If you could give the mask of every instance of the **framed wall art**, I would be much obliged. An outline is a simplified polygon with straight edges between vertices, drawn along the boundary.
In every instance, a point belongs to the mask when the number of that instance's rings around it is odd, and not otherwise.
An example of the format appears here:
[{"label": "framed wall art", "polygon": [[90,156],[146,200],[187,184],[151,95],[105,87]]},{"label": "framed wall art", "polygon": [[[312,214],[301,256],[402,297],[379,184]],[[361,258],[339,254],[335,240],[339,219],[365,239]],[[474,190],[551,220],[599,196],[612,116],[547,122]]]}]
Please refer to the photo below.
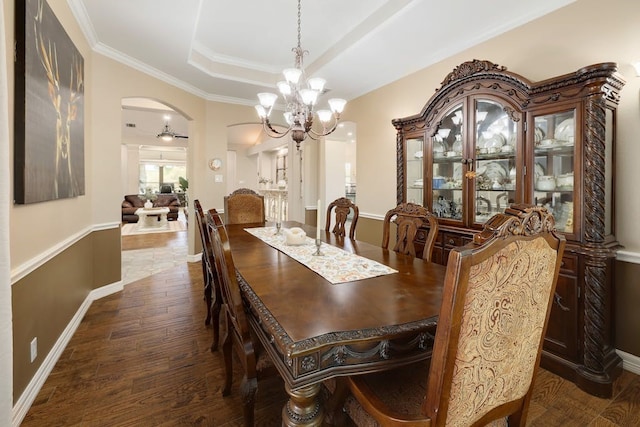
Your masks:
[{"label": "framed wall art", "polygon": [[15,63],[14,196],[15,203],[24,204],[79,196],[85,194],[84,136],[84,59],[45,0],[25,0],[15,2],[16,12],[16,59]]}]

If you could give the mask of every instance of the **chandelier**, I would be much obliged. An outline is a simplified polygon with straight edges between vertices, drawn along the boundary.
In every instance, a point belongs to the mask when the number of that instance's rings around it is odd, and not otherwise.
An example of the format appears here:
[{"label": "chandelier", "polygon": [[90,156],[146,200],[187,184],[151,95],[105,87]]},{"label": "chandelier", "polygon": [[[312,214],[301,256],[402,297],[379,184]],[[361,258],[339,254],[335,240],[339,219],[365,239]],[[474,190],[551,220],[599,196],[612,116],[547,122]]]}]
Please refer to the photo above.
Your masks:
[{"label": "chandelier", "polygon": [[269,119],[272,110],[278,97],[275,93],[257,93],[260,104],[255,106],[257,112],[261,120],[266,134],[273,138],[280,138],[290,133],[298,150],[301,142],[309,135],[313,139],[328,135],[336,130],[342,112],[347,100],[335,98],[328,100],[330,110],[321,110],[315,111],[322,126],[321,132],[313,129],[314,108],[319,97],[323,92],[326,80],[316,77],[307,79],[303,67],[303,56],[309,52],[301,48],[301,0],[298,0],[297,47],[291,48],[295,55],[295,67],[282,70],[285,80],[277,83],[277,87],[285,102],[284,118],[289,127],[283,131],[275,130]]}]

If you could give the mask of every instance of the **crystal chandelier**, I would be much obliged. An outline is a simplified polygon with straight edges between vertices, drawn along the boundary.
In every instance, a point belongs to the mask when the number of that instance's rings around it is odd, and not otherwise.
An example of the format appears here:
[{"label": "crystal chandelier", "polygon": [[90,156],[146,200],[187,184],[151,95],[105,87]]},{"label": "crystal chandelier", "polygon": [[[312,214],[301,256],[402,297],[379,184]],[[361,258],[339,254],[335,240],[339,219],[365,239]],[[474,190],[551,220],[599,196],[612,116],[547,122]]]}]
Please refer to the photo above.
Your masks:
[{"label": "crystal chandelier", "polygon": [[303,67],[303,56],[309,52],[301,48],[301,0],[298,0],[297,47],[291,48],[295,55],[295,67],[282,70],[285,80],[277,83],[277,87],[286,102],[284,117],[289,127],[283,131],[276,130],[270,122],[269,117],[278,97],[276,93],[257,93],[260,104],[255,106],[266,133],[273,138],[280,138],[290,133],[298,150],[301,142],[309,135],[313,139],[328,135],[336,129],[342,112],[347,100],[335,98],[328,100],[330,110],[321,110],[315,111],[322,126],[322,131],[317,131],[312,128],[313,122],[314,109],[319,95],[323,92],[326,81],[317,77],[307,79]]}]

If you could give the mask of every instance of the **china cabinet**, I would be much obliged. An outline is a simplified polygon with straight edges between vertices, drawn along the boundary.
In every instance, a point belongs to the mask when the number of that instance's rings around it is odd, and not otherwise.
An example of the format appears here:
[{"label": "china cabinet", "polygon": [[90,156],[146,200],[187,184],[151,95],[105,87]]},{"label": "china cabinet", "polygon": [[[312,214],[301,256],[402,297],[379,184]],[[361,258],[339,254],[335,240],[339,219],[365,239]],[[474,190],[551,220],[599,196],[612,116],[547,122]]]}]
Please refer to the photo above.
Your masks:
[{"label": "china cabinet", "polygon": [[547,206],[554,215],[558,230],[565,234],[567,244],[545,341],[542,366],[574,382],[583,389],[598,396],[611,396],[613,381],[621,370],[621,360],[615,352],[613,330],[613,266],[618,246],[614,226],[614,170],[616,109],[624,82],[613,62],[587,66],[575,72],[535,83],[488,61],[473,60],[456,67],[445,79],[419,114],[391,121],[397,130],[397,202],[415,202],[430,208],[439,218],[439,234],[432,259],[445,265],[451,247],[466,244],[491,216],[502,211],[511,203],[528,203]]}]

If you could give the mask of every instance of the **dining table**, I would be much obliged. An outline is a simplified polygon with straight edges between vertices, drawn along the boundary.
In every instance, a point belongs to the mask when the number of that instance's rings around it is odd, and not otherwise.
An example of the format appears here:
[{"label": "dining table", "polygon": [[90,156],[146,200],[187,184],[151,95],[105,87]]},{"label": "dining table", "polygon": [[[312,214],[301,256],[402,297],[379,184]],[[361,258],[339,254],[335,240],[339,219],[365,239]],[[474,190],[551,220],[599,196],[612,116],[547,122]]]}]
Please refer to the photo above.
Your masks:
[{"label": "dining table", "polygon": [[[323,381],[340,376],[356,375],[394,368],[430,358],[440,308],[446,266],[405,255],[365,242],[337,236],[329,232],[318,233],[314,227],[296,222],[283,222],[281,230],[270,223],[225,225],[249,322],[283,379],[289,398],[282,411],[282,426],[322,426],[325,414],[320,392]],[[294,248],[298,253],[306,251],[324,266],[316,271],[283,251],[285,245],[279,248],[256,236],[256,230],[284,242],[285,230],[295,228],[303,230],[309,238],[307,244]],[[337,271],[341,279],[336,283],[325,278],[323,269]],[[364,278],[348,270],[357,266],[360,271],[373,270],[373,277]],[[389,270],[378,275],[377,266]]]}]

